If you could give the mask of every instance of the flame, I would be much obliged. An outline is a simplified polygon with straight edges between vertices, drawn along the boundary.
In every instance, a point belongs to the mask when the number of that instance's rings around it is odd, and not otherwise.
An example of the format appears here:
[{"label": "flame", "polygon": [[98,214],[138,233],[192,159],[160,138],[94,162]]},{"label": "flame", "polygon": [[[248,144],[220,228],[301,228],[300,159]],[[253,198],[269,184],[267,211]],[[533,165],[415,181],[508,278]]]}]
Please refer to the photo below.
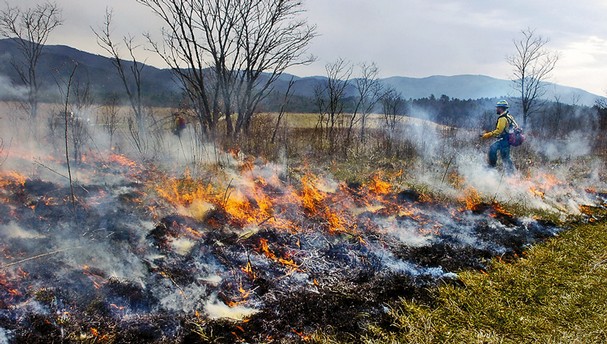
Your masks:
[{"label": "flame", "polygon": [[264,238],[260,238],[259,251],[265,255],[265,256],[271,260],[293,269],[299,269],[299,264],[295,263],[293,259],[280,257],[276,256],[276,254],[270,250],[268,240]]},{"label": "flame", "polygon": [[248,298],[250,295],[250,291],[245,290],[242,286],[243,285],[240,285],[239,290],[240,294],[241,292],[241,297],[244,299],[248,299]]},{"label": "flame", "polygon": [[341,217],[337,213],[332,211],[328,208],[326,208],[326,216],[329,226],[329,232],[342,232],[346,231],[345,222],[345,220]]},{"label": "flame", "polygon": [[472,187],[469,187],[464,190],[464,195],[462,200],[465,204],[465,209],[470,210],[475,210],[481,204],[482,200],[480,195],[476,189]]},{"label": "flame", "polygon": [[529,189],[529,190],[531,194],[541,198],[543,199],[545,197],[545,193],[537,188],[536,186],[531,186]]},{"label": "flame", "polygon": [[301,182],[302,183],[301,200],[303,206],[305,210],[311,213],[316,213],[319,205],[325,197],[315,186],[317,179],[316,177],[310,174],[307,174],[302,177]]},{"label": "flame", "polygon": [[555,176],[551,174],[545,173],[539,175],[539,180],[541,184],[541,188],[546,189],[550,189],[558,185],[562,184],[562,182]]},{"label": "flame", "polygon": [[225,303],[228,307],[233,308],[241,305],[247,302],[247,301],[250,296],[251,292],[246,290],[242,285],[242,283],[240,283],[238,290],[240,294],[239,299],[237,300],[229,300]]},{"label": "flame", "polygon": [[88,276],[91,281],[92,282],[95,289],[101,289],[102,285],[107,281],[104,277],[97,274],[92,271],[90,271],[91,269],[87,264],[82,267],[84,275]]},{"label": "flame", "polygon": [[270,251],[268,243],[268,240],[264,238],[261,238],[260,240],[260,244],[259,248],[262,253],[268,258],[272,260],[277,260],[277,258],[274,254],[274,253]]},{"label": "flame", "polygon": [[23,175],[15,171],[7,171],[9,172],[5,172],[0,175],[0,187],[5,187],[11,185],[17,185],[24,186],[26,182],[27,178]]},{"label": "flame", "polygon": [[309,341],[313,338],[311,336],[307,335],[306,335],[302,332],[300,332],[294,329],[292,329],[292,332],[296,334],[304,341]]},{"label": "flame", "polygon": [[529,180],[529,184],[528,190],[531,195],[544,199],[547,191],[549,191],[560,185],[564,185],[564,182],[560,180],[554,175],[546,173],[541,173]]},{"label": "flame", "polygon": [[371,181],[368,186],[369,191],[377,195],[384,195],[389,194],[392,190],[392,185],[388,182],[382,180],[380,175],[378,174],[377,174],[373,176]]},{"label": "flame", "polygon": [[111,305],[110,303],[110,307],[111,307],[120,311],[124,310],[127,307],[123,306],[119,306],[117,305],[112,303]]},{"label": "flame", "polygon": [[514,215],[510,212],[505,209],[502,205],[496,202],[495,201],[492,205],[495,212],[496,213],[490,215],[494,217],[497,215],[501,215],[509,217],[513,217]]},{"label": "flame", "polygon": [[[222,209],[229,215],[233,225],[244,227],[248,225],[259,225],[264,223],[277,224],[273,214],[274,202],[262,188],[268,183],[261,178],[254,180],[241,179],[237,188],[230,184],[226,185],[219,183],[215,185],[192,178],[188,172],[181,178],[168,178],[156,186],[156,190],[160,197],[175,205],[186,207],[194,218],[201,220],[213,209]],[[289,226],[286,222],[280,226]]]},{"label": "flame", "polygon": [[256,275],[253,269],[252,265],[250,261],[249,260],[245,266],[240,269],[245,273],[252,279],[256,279]]},{"label": "flame", "polygon": [[123,155],[119,154],[112,153],[109,157],[109,161],[113,162],[125,167],[132,168],[138,167],[138,164],[134,161],[130,159]]}]

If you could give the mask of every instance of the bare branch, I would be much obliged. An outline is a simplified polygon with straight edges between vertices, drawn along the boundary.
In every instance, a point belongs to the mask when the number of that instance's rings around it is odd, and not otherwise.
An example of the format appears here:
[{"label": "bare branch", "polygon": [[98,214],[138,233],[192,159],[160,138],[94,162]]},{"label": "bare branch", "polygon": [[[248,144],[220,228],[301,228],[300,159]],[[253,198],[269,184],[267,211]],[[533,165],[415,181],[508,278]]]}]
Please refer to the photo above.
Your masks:
[{"label": "bare branch", "polygon": [[[306,47],[315,35],[315,27],[307,25],[305,21],[298,18],[302,12],[300,0],[261,0],[245,1],[223,0],[196,0],[187,2],[176,0],[136,0],[162,19],[165,25],[162,32],[162,43],[155,42],[147,35],[153,49],[174,71],[191,101],[203,128],[213,133],[221,118],[225,116],[226,130],[229,135],[248,130],[251,118],[258,105],[271,91],[271,85],[288,67],[312,61],[311,57],[303,57]],[[237,112],[236,127],[232,127],[231,116]]]},{"label": "bare branch", "polygon": [[28,104],[30,116],[34,119],[37,115],[39,86],[38,82],[36,69],[45,44],[52,31],[57,27],[62,25],[61,10],[56,3],[46,2],[34,6],[33,8],[22,9],[17,7],[12,7],[7,3],[4,9],[0,11],[0,36],[12,39],[17,45],[21,54],[21,59],[14,59],[10,62],[19,76],[22,82],[28,89]]},{"label": "bare branch", "polygon": [[545,83],[551,76],[559,57],[558,53],[550,51],[546,48],[549,40],[537,35],[533,29],[529,28],[521,31],[523,36],[520,40],[514,40],[514,44],[516,53],[507,57],[506,60],[513,68],[513,80],[515,88],[521,97],[524,123],[526,124],[529,116],[537,111],[546,92]]},{"label": "bare branch", "polygon": [[[97,44],[111,56],[112,62],[121,80],[135,118],[138,135],[132,136],[143,140],[146,129],[146,120],[143,107],[142,90],[142,72],[145,65],[143,62],[139,62],[135,55],[135,50],[140,46],[134,43],[133,36],[127,36],[123,37],[122,42],[127,49],[131,61],[127,61],[122,58],[120,52],[120,43],[115,43],[112,37],[112,11],[106,8],[105,19],[103,25],[100,29],[96,30],[91,28],[97,39]],[[137,142],[136,145],[141,153],[145,146],[144,142]],[[130,128],[135,130],[135,127]]]}]

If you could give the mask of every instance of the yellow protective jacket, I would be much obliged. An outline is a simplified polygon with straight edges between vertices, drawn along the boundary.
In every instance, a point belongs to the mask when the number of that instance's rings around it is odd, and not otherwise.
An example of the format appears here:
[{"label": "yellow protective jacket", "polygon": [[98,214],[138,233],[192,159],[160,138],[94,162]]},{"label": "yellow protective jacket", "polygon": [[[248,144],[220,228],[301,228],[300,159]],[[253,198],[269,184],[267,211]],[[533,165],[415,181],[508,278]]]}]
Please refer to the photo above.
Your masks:
[{"label": "yellow protective jacket", "polygon": [[482,138],[484,139],[492,137],[498,138],[503,135],[506,134],[509,127],[513,120],[511,116],[508,111],[507,111],[502,114],[499,117],[496,124],[496,129],[490,132],[483,134]]}]

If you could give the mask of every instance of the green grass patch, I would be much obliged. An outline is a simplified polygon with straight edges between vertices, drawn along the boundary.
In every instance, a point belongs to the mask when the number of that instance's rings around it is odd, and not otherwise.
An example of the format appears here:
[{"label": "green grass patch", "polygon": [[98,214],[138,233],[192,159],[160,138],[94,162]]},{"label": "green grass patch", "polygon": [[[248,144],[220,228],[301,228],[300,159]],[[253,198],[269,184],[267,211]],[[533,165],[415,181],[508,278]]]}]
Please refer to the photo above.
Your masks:
[{"label": "green grass patch", "polygon": [[493,262],[489,273],[472,271],[459,274],[462,283],[442,286],[433,291],[435,301],[431,304],[407,300],[403,300],[391,309],[392,324],[389,329],[378,325],[371,328],[364,341],[369,343],[607,343],[607,224],[582,225],[562,233],[559,237],[530,249],[524,257],[514,263],[503,262],[498,259]]}]

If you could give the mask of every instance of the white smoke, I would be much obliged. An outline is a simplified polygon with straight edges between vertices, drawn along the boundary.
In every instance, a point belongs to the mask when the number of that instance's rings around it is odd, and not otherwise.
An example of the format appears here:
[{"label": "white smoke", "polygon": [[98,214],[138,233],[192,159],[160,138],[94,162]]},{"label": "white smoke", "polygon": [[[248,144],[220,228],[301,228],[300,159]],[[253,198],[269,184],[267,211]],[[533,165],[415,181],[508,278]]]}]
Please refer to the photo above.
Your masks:
[{"label": "white smoke", "polygon": [[0,344],[8,344],[11,342],[12,338],[11,331],[5,330],[4,328],[0,328]]},{"label": "white smoke", "polygon": [[24,86],[15,86],[11,80],[7,77],[3,75],[0,75],[0,95],[7,99],[22,100],[27,99],[28,89]]},{"label": "white smoke", "polygon": [[385,233],[392,235],[408,246],[413,247],[418,247],[430,245],[434,236],[421,234],[419,230],[419,224],[414,221],[405,223],[397,221],[395,217],[389,217],[391,218],[379,219],[375,220],[375,221]]},{"label": "white smoke", "polygon": [[583,157],[591,153],[592,149],[592,141],[588,132],[582,131],[575,131],[568,134],[564,139],[555,139],[547,141],[529,140],[529,143],[536,152],[543,153],[550,161],[566,159],[573,159]]},{"label": "white smoke", "polygon": [[38,239],[46,237],[39,233],[25,229],[24,229],[17,224],[12,221],[5,225],[0,225],[0,236],[10,239],[18,238],[21,239]]},{"label": "white smoke", "polygon": [[259,312],[259,310],[252,308],[247,307],[240,305],[233,306],[231,307],[222,302],[217,300],[217,295],[213,295],[204,303],[204,309],[210,319],[216,319],[225,318],[235,320],[242,320],[255,314]]}]

